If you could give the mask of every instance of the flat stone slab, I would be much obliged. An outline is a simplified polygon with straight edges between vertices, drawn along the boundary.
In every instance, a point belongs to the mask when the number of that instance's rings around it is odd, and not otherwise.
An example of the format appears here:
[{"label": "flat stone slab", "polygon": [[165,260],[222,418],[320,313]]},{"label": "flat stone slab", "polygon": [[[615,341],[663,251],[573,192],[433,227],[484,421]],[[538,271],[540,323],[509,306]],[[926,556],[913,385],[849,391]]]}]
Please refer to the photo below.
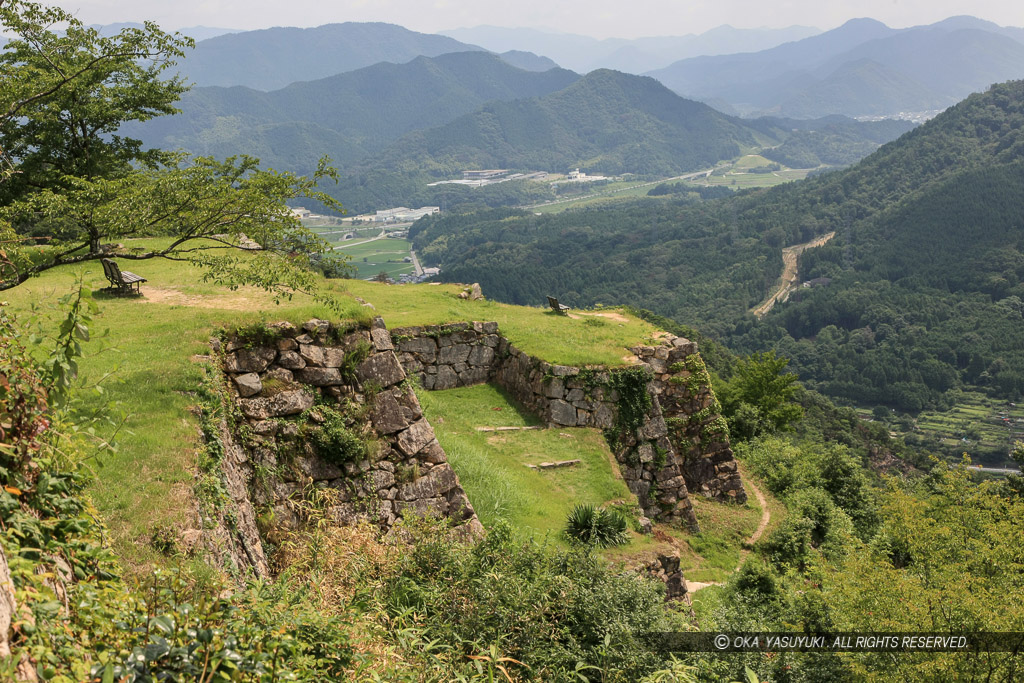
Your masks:
[{"label": "flat stone slab", "polygon": [[483,432],[497,432],[514,431],[537,430],[543,429],[543,426],[504,426],[502,427],[475,427],[476,431]]},{"label": "flat stone slab", "polygon": [[582,462],[580,459],[572,459],[572,460],[549,462],[543,462],[536,465],[528,464],[526,466],[532,469],[553,469],[574,466]]}]

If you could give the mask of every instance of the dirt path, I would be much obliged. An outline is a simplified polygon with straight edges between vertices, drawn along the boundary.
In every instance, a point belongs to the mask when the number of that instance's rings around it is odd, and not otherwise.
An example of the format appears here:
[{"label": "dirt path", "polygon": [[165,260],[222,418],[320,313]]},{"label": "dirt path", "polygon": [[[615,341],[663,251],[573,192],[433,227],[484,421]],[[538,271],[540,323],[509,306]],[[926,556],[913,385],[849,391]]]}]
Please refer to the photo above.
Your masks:
[{"label": "dirt path", "polygon": [[[734,572],[740,570],[752,551],[752,546],[763,536],[771,519],[771,515],[766,498],[760,490],[750,479],[746,477],[744,484],[752,490],[761,508],[761,516],[758,526],[751,536],[747,539],[746,543],[750,548],[741,549],[738,563]],[[686,581],[687,596],[692,598],[692,594],[706,587],[723,585],[723,582],[708,582]]]},{"label": "dirt path", "polygon": [[766,300],[750,311],[759,319],[763,318],[778,302],[786,300],[791,292],[799,285],[797,264],[799,255],[806,250],[824,245],[835,236],[835,232],[831,232],[825,235],[803,244],[787,247],[782,250],[784,265],[783,271],[779,283]]}]

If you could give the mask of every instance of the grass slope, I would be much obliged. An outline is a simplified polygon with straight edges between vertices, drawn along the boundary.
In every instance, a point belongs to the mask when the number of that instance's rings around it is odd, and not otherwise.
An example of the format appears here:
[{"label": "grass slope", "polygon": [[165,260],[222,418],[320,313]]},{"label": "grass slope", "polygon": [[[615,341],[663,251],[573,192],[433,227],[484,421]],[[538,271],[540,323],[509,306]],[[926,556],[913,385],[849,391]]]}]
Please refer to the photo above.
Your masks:
[{"label": "grass slope", "polygon": [[[142,297],[121,299],[96,296],[101,311],[93,323],[93,334],[109,328],[105,343],[109,350],[96,354],[97,343],[87,344],[80,371],[87,385],[112,372],[104,384],[104,398],[89,398],[95,408],[107,401],[120,404],[129,413],[117,452],[99,463],[89,463],[98,475],[89,492],[110,530],[115,551],[129,566],[139,570],[161,558],[148,544],[155,528],[183,528],[191,515],[195,449],[198,444],[198,427],[190,410],[202,370],[193,357],[208,353],[208,339],[221,328],[265,320],[305,321],[312,317],[332,317],[331,313],[302,295],[278,305],[264,292],[245,289],[235,291],[202,282],[202,271],[183,264],[155,260],[121,265],[147,278]],[[651,338],[655,328],[632,317],[589,326],[584,318],[576,320],[547,314],[542,309],[460,300],[458,286],[389,286],[356,281],[333,281],[324,284],[340,293],[347,286],[352,294],[373,302],[390,326],[472,320],[498,320],[503,332],[525,351],[559,363],[624,363],[626,347]],[[34,314],[52,326],[58,312],[52,308],[59,296],[71,290],[80,274],[96,290],[105,285],[99,264],[52,270],[2,295],[14,314],[25,321]],[[348,295],[342,295],[347,317],[366,316],[369,311]]]}]

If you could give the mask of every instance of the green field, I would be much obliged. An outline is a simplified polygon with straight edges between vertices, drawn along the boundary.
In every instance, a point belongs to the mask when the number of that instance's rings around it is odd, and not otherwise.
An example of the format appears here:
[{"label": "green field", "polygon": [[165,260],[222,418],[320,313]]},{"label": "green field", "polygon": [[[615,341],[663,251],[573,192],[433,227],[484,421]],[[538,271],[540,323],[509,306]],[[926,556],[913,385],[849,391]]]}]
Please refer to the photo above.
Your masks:
[{"label": "green field", "polygon": [[975,463],[995,466],[1012,465],[1007,455],[1014,442],[1024,440],[1024,404],[1015,405],[1004,400],[991,398],[979,392],[964,392],[961,400],[950,411],[923,411],[914,422],[912,434],[939,448],[943,454],[956,459],[963,453],[970,455]]},{"label": "green field", "polygon": [[[485,528],[502,519],[516,528],[559,545],[567,543],[561,533],[570,510],[578,503],[601,505],[622,503],[631,508],[635,500],[622,480],[616,461],[600,430],[580,428],[547,428],[521,431],[481,432],[478,427],[539,426],[537,418],[522,411],[502,389],[488,384],[443,391],[417,391],[425,413]],[[692,501],[703,532],[694,535],[677,528],[658,525],[656,536],[645,536],[630,530],[630,543],[600,551],[605,558],[631,565],[656,553],[678,553],[688,581],[723,581],[740,561],[742,545],[757,527],[762,512],[751,494],[751,501],[743,506],[721,504],[696,497]],[[576,466],[543,471],[526,468],[526,464],[581,459]],[[782,505],[769,497],[774,523],[778,522],[784,511]]]},{"label": "green field", "polygon": [[[148,279],[139,298],[113,298],[96,294],[99,311],[91,327],[95,337],[108,328],[110,335],[85,345],[86,356],[80,360],[81,376],[87,385],[108,374],[102,396],[85,393],[86,408],[94,409],[108,403],[128,413],[116,452],[87,464],[98,476],[88,491],[109,529],[115,552],[131,571],[147,572],[151,563],[163,561],[161,554],[150,546],[150,538],[159,528],[195,526],[193,493],[198,427],[192,410],[202,374],[201,357],[209,352],[208,341],[219,329],[260,321],[288,320],[300,323],[312,317],[339,318],[301,293],[276,305],[271,295],[251,288],[230,289],[203,281],[203,271],[183,263],[160,260],[132,262],[131,270]],[[629,345],[649,341],[656,330],[646,323],[613,310],[601,313],[622,318],[592,325],[593,318],[572,319],[534,308],[458,299],[458,285],[383,285],[355,280],[324,281],[324,288],[336,292],[345,311],[340,317],[361,318],[380,313],[391,326],[473,320],[498,320],[503,333],[525,351],[553,362],[622,364]],[[51,330],[60,312],[54,309],[57,298],[71,290],[80,273],[96,289],[106,285],[98,263],[55,269],[3,294],[11,312],[25,323],[34,315]],[[375,305],[375,311],[362,306],[351,295],[362,297]],[[151,245],[162,240],[137,240],[129,246]]]},{"label": "green field", "polygon": [[566,196],[553,201],[527,207],[539,213],[558,213],[570,209],[593,205],[622,199],[646,196],[648,191],[657,184],[657,182],[623,181],[609,183],[577,196]]},{"label": "green field", "polygon": [[410,256],[411,244],[408,240],[395,238],[383,238],[347,246],[344,242],[335,247],[335,251],[351,256],[351,265],[356,266],[357,272],[356,277],[360,279],[372,278],[383,271],[393,278],[403,274],[412,273],[414,269],[412,264],[403,262],[403,259]]},{"label": "green field", "polygon": [[[503,391],[489,384],[443,391],[418,393],[425,412],[485,527],[503,519],[517,527],[542,537],[547,535],[559,542],[566,515],[578,502],[602,505],[611,501],[627,500],[632,496],[618,474],[618,468],[601,432],[595,429],[547,429],[495,432],[478,432],[475,427],[523,426],[540,424],[537,419],[518,410]],[[545,471],[528,468],[526,464],[581,459],[579,465]]]}]

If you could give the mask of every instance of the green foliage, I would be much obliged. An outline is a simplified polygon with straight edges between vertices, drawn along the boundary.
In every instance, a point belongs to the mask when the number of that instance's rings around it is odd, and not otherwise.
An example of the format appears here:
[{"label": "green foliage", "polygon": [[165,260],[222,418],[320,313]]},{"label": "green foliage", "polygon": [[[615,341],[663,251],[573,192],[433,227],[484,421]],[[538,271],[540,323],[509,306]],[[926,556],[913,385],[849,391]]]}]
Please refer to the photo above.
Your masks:
[{"label": "green foliage", "polygon": [[[822,492],[852,520],[859,535],[867,539],[874,531],[878,522],[878,513],[874,490],[863,467],[844,445],[825,445],[809,441],[797,442],[774,436],[765,436],[735,445],[735,451],[738,458],[745,462],[773,493],[788,502],[801,492],[817,490]],[[801,515],[805,507],[800,507]]]},{"label": "green foliage", "polygon": [[609,373],[608,387],[618,392],[616,423],[610,438],[614,441],[620,441],[627,437],[640,427],[651,408],[651,399],[647,386],[651,378],[649,370],[645,367],[638,366],[626,368]]},{"label": "green foliage", "polygon": [[565,534],[572,539],[589,546],[605,547],[624,544],[628,541],[627,522],[624,516],[617,510],[598,508],[591,504],[578,504],[568,515],[566,519]]},{"label": "green foliage", "polygon": [[353,416],[324,405],[312,408],[323,421],[316,426],[307,426],[304,432],[318,455],[329,462],[340,464],[365,459],[369,454],[369,448],[364,438],[355,431]]},{"label": "green foliage", "polygon": [[774,350],[766,353],[756,353],[736,363],[732,380],[719,389],[725,414],[730,421],[730,433],[738,438],[751,438],[760,434],[786,430],[802,416],[802,409],[795,399],[800,387],[795,374],[782,372],[789,360],[775,356]]},{"label": "green foliage", "polygon": [[425,640],[435,641],[458,671],[465,656],[486,652],[491,648],[524,664],[514,670],[521,679],[541,681],[574,680],[634,681],[663,666],[663,659],[653,651],[651,634],[683,628],[680,617],[663,607],[662,588],[630,571],[620,573],[590,553],[577,548],[563,553],[532,541],[517,539],[506,524],[494,524],[486,538],[470,548],[454,544],[437,525],[419,524],[407,529],[413,545],[384,585],[384,606],[396,622],[411,612]]},{"label": "green foliage", "polygon": [[169,35],[150,22],[142,28],[126,28],[107,38],[66,11],[21,0],[13,0],[0,5],[0,26],[8,37],[0,55],[0,149],[17,162],[19,172],[0,185],[0,200],[7,202],[43,188],[66,188],[69,177],[86,178],[109,177],[127,174],[133,164],[153,165],[163,157],[160,151],[143,151],[140,141],[122,136],[118,128],[126,121],[142,121],[174,112],[173,104],[187,87],[181,77],[164,79],[164,75],[194,42],[177,34]]},{"label": "green foliage", "polygon": [[[50,408],[43,372],[18,341],[27,335],[0,309],[0,470],[0,521],[3,527],[2,548],[9,565],[19,609],[13,618],[12,643],[15,653],[26,656],[40,679],[64,683],[86,680],[146,681],[179,679],[221,681],[325,680],[341,677],[352,657],[344,618],[315,608],[304,584],[292,584],[287,577],[228,593],[218,581],[202,584],[184,574],[155,572],[139,586],[123,581],[104,543],[105,532],[82,493],[89,474],[84,466],[90,445],[84,432],[76,432],[66,420],[68,413]],[[7,657],[0,665],[0,678],[13,680],[20,657]],[[171,552],[176,538],[169,529],[157,529],[153,538]]]}]

